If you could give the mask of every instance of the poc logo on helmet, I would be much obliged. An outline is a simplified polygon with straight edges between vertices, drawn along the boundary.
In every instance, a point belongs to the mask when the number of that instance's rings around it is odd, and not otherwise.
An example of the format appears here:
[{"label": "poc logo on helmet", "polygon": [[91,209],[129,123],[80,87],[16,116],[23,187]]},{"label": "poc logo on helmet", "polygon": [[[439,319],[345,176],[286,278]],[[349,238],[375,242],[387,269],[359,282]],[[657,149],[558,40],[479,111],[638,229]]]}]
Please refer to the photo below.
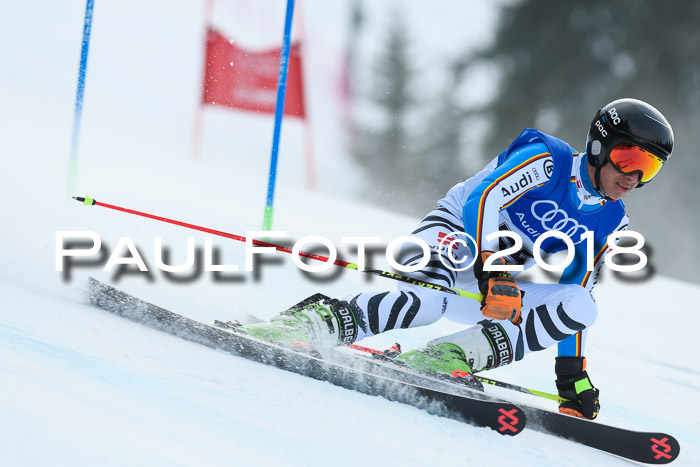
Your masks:
[{"label": "poc logo on helmet", "polygon": [[614,107],[610,109],[609,108],[608,113],[614,125],[618,125],[621,121],[616,110]]},{"label": "poc logo on helmet", "polygon": [[606,138],[608,134],[606,130],[604,128],[600,120],[596,120],[595,125],[603,138]]}]

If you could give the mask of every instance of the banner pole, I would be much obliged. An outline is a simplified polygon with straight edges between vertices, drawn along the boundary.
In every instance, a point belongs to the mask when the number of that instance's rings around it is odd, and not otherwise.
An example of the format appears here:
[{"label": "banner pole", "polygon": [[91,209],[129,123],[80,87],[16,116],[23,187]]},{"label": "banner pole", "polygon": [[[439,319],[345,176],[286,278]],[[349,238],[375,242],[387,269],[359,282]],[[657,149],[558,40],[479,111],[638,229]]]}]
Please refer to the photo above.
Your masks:
[{"label": "banner pole", "polygon": [[207,42],[210,28],[212,27],[212,18],[213,14],[214,0],[205,0],[204,5],[204,22],[205,40],[202,80],[200,99],[196,107],[194,117],[191,156],[193,160],[200,160],[202,152],[204,117],[204,99],[206,75],[208,70],[207,49]]},{"label": "banner pole", "polygon": [[[315,191],[317,186],[316,179],[316,167],[314,151],[313,134],[309,109],[308,92],[302,92],[305,114],[303,119],[304,133],[304,141],[303,145],[305,173],[306,177],[306,188],[310,191]],[[308,67],[303,65],[308,62],[306,56],[307,45],[303,11],[304,13],[303,3],[299,2],[297,23],[299,27],[301,67],[300,73],[302,85],[309,82],[304,73],[308,71]]]},{"label": "banner pole", "polygon": [[74,110],[74,115],[71,140],[67,179],[67,191],[70,193],[74,192],[77,174],[77,162],[82,115],[87,62],[94,4],[94,0],[87,0],[84,22],[82,43],[76,95]]},{"label": "banner pole", "polygon": [[263,223],[263,230],[267,231],[271,230],[273,215],[274,192],[275,188],[280,136],[286,88],[287,72],[289,56],[291,28],[294,6],[294,0],[288,0],[286,14],[283,41],[280,56],[280,61],[278,75],[277,97],[276,102],[274,127],[268,188]]}]

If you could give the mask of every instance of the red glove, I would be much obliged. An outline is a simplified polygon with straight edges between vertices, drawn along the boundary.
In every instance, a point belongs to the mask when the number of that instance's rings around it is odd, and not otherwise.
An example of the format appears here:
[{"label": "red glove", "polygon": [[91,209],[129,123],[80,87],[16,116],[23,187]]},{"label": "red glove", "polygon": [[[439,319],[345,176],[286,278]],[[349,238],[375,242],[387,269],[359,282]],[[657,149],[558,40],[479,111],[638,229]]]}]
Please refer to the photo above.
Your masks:
[{"label": "red glove", "polygon": [[[476,261],[474,267],[474,272],[478,282],[479,288],[484,297],[481,303],[481,312],[488,318],[499,320],[503,320],[507,319],[511,321],[516,325],[521,323],[522,295],[517,285],[509,273],[502,271],[483,271],[485,260],[495,253],[490,251],[482,251]],[[501,256],[492,262],[495,265],[506,265],[505,261]]]}]

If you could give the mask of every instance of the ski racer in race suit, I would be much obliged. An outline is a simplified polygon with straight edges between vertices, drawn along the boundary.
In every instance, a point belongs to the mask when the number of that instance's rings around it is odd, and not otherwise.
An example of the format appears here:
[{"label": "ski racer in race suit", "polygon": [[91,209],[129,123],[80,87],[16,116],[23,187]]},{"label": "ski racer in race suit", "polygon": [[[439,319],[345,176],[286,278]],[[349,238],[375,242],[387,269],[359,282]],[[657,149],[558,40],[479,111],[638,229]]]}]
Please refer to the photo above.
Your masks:
[{"label": "ski racer in race suit", "polygon": [[[567,400],[560,405],[560,412],[592,419],[599,413],[599,392],[587,374],[584,353],[587,329],[593,324],[599,311],[591,293],[609,248],[608,235],[627,229],[629,220],[622,200],[630,191],[651,181],[672,153],[673,131],[664,116],[650,105],[635,99],[619,99],[605,106],[595,115],[589,131],[585,153],[579,153],[563,141],[533,129],[525,129],[510,146],[473,177],[453,187],[412,233],[430,245],[430,261],[410,277],[449,287],[483,293],[483,302],[403,283],[393,292],[351,294],[337,301],[321,295],[313,296],[269,322],[244,327],[253,335],[271,340],[300,339],[322,348],[345,344],[392,329],[428,325],[444,317],[456,322],[474,325],[467,330],[432,341],[424,348],[403,353],[396,358],[416,370],[432,374],[448,374],[472,378],[471,374],[519,361],[527,354],[559,344],[555,365],[556,383],[560,396]],[[575,258],[563,272],[558,284],[533,283],[517,280],[518,265],[526,269],[534,265],[533,248],[538,237],[553,230],[567,235],[574,245]],[[495,253],[514,244],[510,237],[488,235],[500,231],[509,231],[521,237],[523,246],[506,256],[497,255],[494,265],[506,266],[503,272],[484,267]],[[568,249],[564,239],[550,235],[538,248],[543,257]],[[417,265],[424,257],[421,251],[414,253],[408,242],[401,253],[403,265]],[[468,264],[476,257],[472,268],[460,271],[460,264]],[[454,239],[467,239],[461,232],[468,234],[475,241],[458,242]],[[591,242],[593,267],[589,265]]]}]

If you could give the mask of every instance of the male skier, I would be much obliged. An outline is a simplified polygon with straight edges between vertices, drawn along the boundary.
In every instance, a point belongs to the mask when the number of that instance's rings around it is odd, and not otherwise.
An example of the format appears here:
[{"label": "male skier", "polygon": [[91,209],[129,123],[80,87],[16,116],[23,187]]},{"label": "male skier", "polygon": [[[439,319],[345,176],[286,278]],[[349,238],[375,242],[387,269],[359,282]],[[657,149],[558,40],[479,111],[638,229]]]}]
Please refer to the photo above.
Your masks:
[{"label": "male skier", "polygon": [[[525,354],[559,344],[555,367],[557,389],[566,401],[559,406],[561,412],[594,420],[599,411],[599,390],[594,387],[586,371],[585,347],[586,331],[597,318],[597,306],[592,295],[598,272],[609,250],[608,235],[628,228],[628,218],[621,198],[652,180],[672,154],[673,132],[666,118],[657,109],[642,101],[626,98],[611,102],[596,113],[588,133],[585,153],[578,153],[563,141],[533,129],[524,130],[517,139],[475,176],[453,187],[412,233],[430,245],[429,263],[410,276],[416,279],[484,294],[480,305],[474,300],[402,283],[395,292],[353,294],[336,301],[317,293],[269,322],[244,326],[248,333],[259,338],[285,343],[301,341],[322,349],[342,345],[392,329],[429,325],[442,317],[473,326],[467,330],[431,341],[426,347],[398,355],[398,360],[418,371],[430,374],[461,375],[472,379],[471,374],[522,360]],[[571,238],[576,255],[556,284],[531,283],[514,279],[519,270],[534,266],[533,247],[539,236],[556,230]],[[538,245],[543,257],[567,249],[565,241],[551,236]],[[522,238],[522,248],[504,256],[500,252],[513,244],[510,237],[488,235],[500,231],[510,231]],[[407,247],[402,264],[410,266],[420,263],[423,253],[411,256]],[[466,245],[451,241],[461,235],[454,232],[465,232],[475,240]],[[589,270],[588,243],[593,242],[593,269]],[[459,271],[460,265],[473,261],[473,268]]]}]

